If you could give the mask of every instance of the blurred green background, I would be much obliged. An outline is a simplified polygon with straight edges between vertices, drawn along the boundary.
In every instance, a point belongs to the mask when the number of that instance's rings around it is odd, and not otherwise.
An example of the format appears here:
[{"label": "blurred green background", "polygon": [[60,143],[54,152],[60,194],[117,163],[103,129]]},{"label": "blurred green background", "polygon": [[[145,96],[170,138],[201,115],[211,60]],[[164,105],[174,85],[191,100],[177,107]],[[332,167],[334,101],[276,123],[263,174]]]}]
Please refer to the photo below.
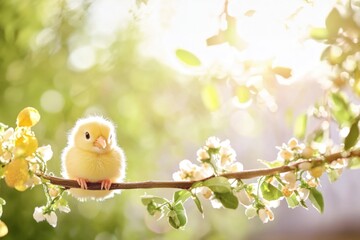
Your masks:
[{"label": "blurred green background", "polygon": [[[273,93],[279,102],[278,111],[274,114],[265,108],[254,106],[247,110],[230,108],[227,104],[214,112],[208,110],[202,100],[201,94],[205,80],[178,71],[162,61],[143,55],[145,35],[139,25],[140,11],[133,1],[121,1],[119,7],[110,12],[106,22],[96,18],[100,6],[95,5],[102,1],[0,0],[0,121],[14,127],[17,114],[25,106],[32,106],[39,110],[42,117],[40,123],[33,128],[41,145],[52,145],[54,156],[48,164],[48,170],[59,176],[61,150],[66,146],[67,134],[78,118],[91,114],[100,114],[109,118],[117,125],[118,143],[125,150],[128,160],[127,181],[170,180],[172,175],[178,168],[178,162],[185,158],[195,160],[196,151],[209,136],[216,135],[223,139],[230,139],[246,169],[258,167],[257,158],[270,160],[276,157],[275,147],[288,140],[292,134],[291,116],[299,114],[316,99],[322,90],[318,88],[309,89],[312,83],[297,83],[292,86],[277,86]],[[315,238],[319,236],[349,236],[354,239],[359,236],[359,230],[351,227],[359,224],[360,209],[354,200],[360,193],[352,190],[356,188],[356,173],[346,172],[345,176],[331,186],[324,182],[325,214],[320,216],[312,208],[308,211],[301,209],[291,210],[284,206],[274,210],[275,222],[264,225],[257,219],[247,221],[241,206],[237,211],[212,209],[205,200],[205,219],[201,217],[192,203],[187,203],[189,222],[184,230],[173,230],[164,219],[157,222],[148,215],[140,200],[140,196],[146,193],[171,197],[173,190],[130,190],[104,202],[79,202],[68,196],[71,214],[58,214],[58,226],[53,228],[45,222],[36,223],[32,216],[35,207],[45,203],[45,197],[39,187],[21,193],[9,188],[1,180],[0,195],[7,201],[2,219],[8,225],[9,233],[5,239],[235,239],[290,239]],[[108,21],[115,21],[117,26],[107,25]]]}]

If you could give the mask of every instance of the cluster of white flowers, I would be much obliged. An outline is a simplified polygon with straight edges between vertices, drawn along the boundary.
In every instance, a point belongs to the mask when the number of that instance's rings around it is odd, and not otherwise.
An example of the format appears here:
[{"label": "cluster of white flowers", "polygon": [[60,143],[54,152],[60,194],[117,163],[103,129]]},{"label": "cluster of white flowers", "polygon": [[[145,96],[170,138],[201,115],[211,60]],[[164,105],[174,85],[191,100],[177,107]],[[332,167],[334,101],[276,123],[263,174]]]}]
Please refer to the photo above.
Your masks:
[{"label": "cluster of white flowers", "polygon": [[[176,181],[194,181],[203,179],[212,176],[216,176],[225,173],[234,172],[238,172],[243,170],[243,166],[240,162],[236,161],[236,154],[235,150],[231,146],[229,140],[221,141],[216,137],[209,137],[206,141],[205,145],[197,150],[197,160],[199,164],[195,164],[190,161],[186,159],[181,161],[179,164],[179,170],[173,174],[173,179]],[[213,192],[207,187],[201,187],[196,190],[206,199],[210,200],[214,208],[218,208],[222,206],[222,205],[214,196]]]},{"label": "cluster of white flowers", "polygon": [[205,146],[201,147],[197,152],[197,161],[201,164],[199,165],[195,164],[188,160],[187,159],[183,160],[179,163],[179,167],[180,171],[175,172],[173,175],[173,179],[177,181],[184,181],[199,180],[208,177],[228,172],[237,172],[243,170],[243,165],[239,162],[236,161],[236,153],[230,145],[230,140],[221,141],[216,137],[209,137],[206,142]]},{"label": "cluster of white flowers", "polygon": [[[46,220],[52,227],[56,227],[57,223],[57,216],[55,212],[53,211],[46,211],[46,208],[42,206],[43,207],[35,207],[34,213],[33,214],[33,218],[37,221],[35,222],[40,222]],[[70,212],[70,208],[67,206],[61,206],[58,208],[60,211],[61,212],[68,213]]]},{"label": "cluster of white flowers", "polygon": [[243,184],[243,188],[236,192],[235,194],[239,201],[245,208],[245,215],[250,219],[255,218],[253,217],[258,216],[260,220],[264,223],[266,223],[269,221],[273,221],[274,219],[274,215],[271,209],[271,208],[275,208],[279,206],[280,202],[280,200],[270,201],[268,201],[264,199],[260,199],[260,197],[256,195],[255,190],[256,189],[258,188],[257,184],[253,183],[254,184]]}]

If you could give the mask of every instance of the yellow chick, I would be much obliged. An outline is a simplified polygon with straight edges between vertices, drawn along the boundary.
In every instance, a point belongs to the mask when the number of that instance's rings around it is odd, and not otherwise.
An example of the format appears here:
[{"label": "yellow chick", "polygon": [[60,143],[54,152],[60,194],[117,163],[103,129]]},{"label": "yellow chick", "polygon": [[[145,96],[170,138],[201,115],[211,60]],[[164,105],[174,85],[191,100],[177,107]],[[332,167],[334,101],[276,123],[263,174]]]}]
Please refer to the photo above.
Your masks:
[{"label": "yellow chick", "polygon": [[[109,190],[113,182],[119,182],[123,180],[125,176],[125,172],[126,162],[123,150],[117,145],[115,131],[113,124],[109,121],[99,116],[91,116],[77,121],[68,138],[68,146],[64,149],[61,157],[62,163],[62,174],[64,178],[76,180],[82,189],[70,189],[70,194],[82,201],[89,199],[99,200],[100,201],[113,196],[115,190]],[[87,190],[87,182],[101,182],[101,190]]]}]

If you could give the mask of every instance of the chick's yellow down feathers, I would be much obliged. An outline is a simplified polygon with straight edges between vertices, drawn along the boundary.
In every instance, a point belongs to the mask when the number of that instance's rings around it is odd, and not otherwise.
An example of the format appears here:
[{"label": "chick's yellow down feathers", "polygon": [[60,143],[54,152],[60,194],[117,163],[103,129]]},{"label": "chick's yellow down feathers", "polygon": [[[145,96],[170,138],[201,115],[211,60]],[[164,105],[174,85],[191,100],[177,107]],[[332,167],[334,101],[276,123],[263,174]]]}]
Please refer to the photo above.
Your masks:
[{"label": "chick's yellow down feathers", "polygon": [[[62,174],[64,178],[75,179],[82,188],[69,190],[70,194],[82,201],[89,199],[102,200],[113,196],[115,190],[109,190],[112,182],[119,182],[123,181],[125,174],[126,160],[122,149],[117,145],[115,131],[113,124],[102,117],[96,116],[92,116],[77,121],[68,138],[68,146],[63,150],[62,157]],[[87,182],[101,182],[101,188],[105,190],[87,190]]]}]

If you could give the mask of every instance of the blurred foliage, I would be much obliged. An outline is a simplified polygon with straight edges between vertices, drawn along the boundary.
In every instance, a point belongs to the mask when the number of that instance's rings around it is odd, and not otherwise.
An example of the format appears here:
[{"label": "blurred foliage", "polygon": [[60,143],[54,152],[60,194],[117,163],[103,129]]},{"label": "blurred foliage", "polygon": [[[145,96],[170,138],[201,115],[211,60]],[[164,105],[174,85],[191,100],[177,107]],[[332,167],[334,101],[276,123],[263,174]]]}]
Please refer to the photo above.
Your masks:
[{"label": "blurred foliage", "polygon": [[[0,121],[13,127],[16,114],[26,106],[33,106],[41,112],[42,120],[34,129],[41,145],[51,144],[55,155],[48,165],[48,169],[58,176],[60,164],[59,156],[66,143],[66,134],[78,118],[90,114],[101,114],[113,120],[117,125],[118,142],[125,150],[128,161],[127,181],[137,181],[155,179],[170,179],[170,174],[178,163],[174,156],[184,157],[186,148],[192,149],[207,137],[216,134],[228,122],[216,113],[225,101],[222,96],[224,82],[231,87],[240,104],[247,105],[253,100],[264,103],[271,111],[275,111],[272,95],[277,92],[273,84],[278,76],[286,79],[292,76],[292,70],[285,66],[278,66],[271,62],[255,62],[250,60],[241,62],[244,78],[258,76],[262,78],[262,82],[250,81],[246,84],[235,79],[227,83],[227,77],[210,77],[205,81],[193,81],[192,77],[181,75],[156,61],[141,56],[139,45],[143,37],[135,21],[128,22],[118,31],[103,34],[92,31],[89,17],[94,1],[0,0]],[[20,194],[14,190],[7,188],[2,180],[0,184],[1,195],[7,202],[2,218],[10,229],[6,239],[155,239],[163,238],[176,239],[229,239],[240,238],[247,233],[238,229],[246,229],[247,221],[243,215],[235,211],[225,212],[208,211],[205,223],[196,211],[196,206],[189,206],[188,217],[191,221],[186,231],[173,230],[149,217],[141,205],[139,196],[144,194],[141,190],[125,191],[119,196],[104,203],[92,202],[80,203],[70,198],[71,214],[59,216],[58,227],[54,229],[46,223],[36,223],[31,216],[35,206],[41,205],[44,201],[41,189],[35,188]],[[359,37],[358,8],[350,3],[337,6],[330,12],[326,20],[326,28],[311,29],[311,37],[327,45],[322,56],[332,67],[332,92],[327,95],[330,102],[319,101],[311,113],[316,118],[328,120],[329,115],[322,114],[330,110],[333,119],[342,127],[350,127],[345,143],[348,149],[354,147],[359,137],[357,112],[346,96],[360,93]],[[226,43],[241,51],[245,46],[244,42],[235,35],[236,19],[228,13],[226,7],[221,15],[227,24],[206,41],[209,46]],[[174,53],[184,64],[196,67],[203,62],[196,55],[184,49],[178,49]],[[329,127],[322,125],[307,136],[309,142],[326,142],[329,138]],[[257,111],[249,109],[249,113],[238,113],[231,121],[243,131],[251,127],[240,125],[249,119],[256,123],[251,117]],[[295,132],[300,138],[307,132],[307,117],[300,114]],[[252,146],[247,150],[252,154],[259,150],[260,146]],[[148,1],[135,1],[140,6]],[[164,190],[163,194],[171,196],[171,192]],[[245,14],[250,17],[255,13],[251,11]]]},{"label": "blurred foliage", "polygon": [[[203,106],[198,94],[200,85],[194,81],[190,89],[184,82],[184,78],[153,60],[140,57],[137,47],[142,35],[137,30],[136,22],[128,24],[121,32],[113,33],[114,41],[106,48],[95,47],[91,44],[100,36],[92,36],[87,27],[88,15],[87,11],[91,5],[91,1],[77,1],[80,5],[73,9],[70,1],[57,1],[41,0],[37,1],[5,0],[0,2],[0,94],[1,122],[13,126],[18,111],[27,106],[33,106],[41,111],[42,121],[34,129],[41,144],[49,144],[53,147],[54,155],[53,160],[48,163],[48,169],[59,176],[61,150],[66,146],[66,134],[78,118],[88,114],[101,114],[113,120],[117,126],[119,143],[126,151],[128,162],[127,180],[170,179],[171,175],[164,170],[176,165],[176,159],[167,159],[166,155],[184,153],[182,146],[204,139],[212,127],[212,123],[208,121],[210,114]],[[7,188],[1,183],[2,197],[8,200],[3,216],[9,229],[8,239],[108,239],[115,237],[137,239],[151,238],[154,233],[145,227],[144,217],[145,213],[141,207],[139,197],[143,192],[125,192],[118,198],[102,203],[93,202],[78,204],[75,200],[71,201],[72,216],[59,216],[58,228],[54,229],[45,223],[36,224],[32,216],[34,207],[41,205],[44,201],[39,189],[34,189],[21,194]],[[91,46],[96,55],[96,64],[85,70],[74,69],[69,61],[69,57],[75,50],[84,45]],[[176,237],[179,233],[168,233]],[[163,231],[169,231],[167,226]]]}]

